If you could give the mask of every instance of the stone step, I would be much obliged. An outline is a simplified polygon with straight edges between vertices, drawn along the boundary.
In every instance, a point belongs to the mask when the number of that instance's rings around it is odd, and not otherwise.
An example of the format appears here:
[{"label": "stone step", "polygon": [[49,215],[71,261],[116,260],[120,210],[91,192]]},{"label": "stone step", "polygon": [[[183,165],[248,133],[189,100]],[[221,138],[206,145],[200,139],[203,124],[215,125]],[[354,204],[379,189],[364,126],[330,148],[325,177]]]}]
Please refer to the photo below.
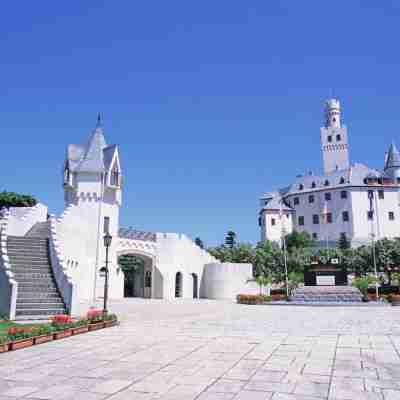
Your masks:
[{"label": "stone step", "polygon": [[18,293],[18,300],[16,301],[23,302],[26,300],[35,299],[39,300],[40,299],[46,300],[49,299],[56,299],[61,300],[58,292],[55,288],[54,291],[40,292],[34,292],[24,291],[20,293]]},{"label": "stone step", "polygon": [[57,287],[56,286],[52,281],[49,285],[49,283],[44,283],[40,281],[36,282],[18,282],[18,287],[19,291],[35,292],[36,291],[48,291],[48,290],[52,292],[55,290],[57,291]]},{"label": "stone step", "polygon": [[65,314],[65,309],[56,308],[54,309],[17,309],[16,312],[16,317],[23,317],[32,316],[32,318],[29,318],[34,320],[37,316],[41,317],[47,316],[49,317],[54,315]]},{"label": "stone step", "polygon": [[43,297],[29,296],[31,297],[18,298],[17,301],[17,305],[29,303],[32,304],[32,303],[43,304],[64,304],[60,297]]},{"label": "stone step", "polygon": [[49,272],[35,272],[29,271],[21,272],[13,271],[14,273],[14,277],[19,281],[31,279],[34,280],[48,280],[52,281],[53,279],[53,274],[48,271]]},{"label": "stone step", "polygon": [[25,260],[24,261],[20,261],[10,260],[13,266],[24,268],[26,267],[29,268],[32,266],[33,267],[38,267],[45,266],[49,267],[51,266],[48,260],[45,264],[45,262],[31,261],[30,262]]},{"label": "stone step", "polygon": [[41,244],[46,244],[49,240],[46,238],[29,237],[23,236],[8,236],[7,238],[7,242],[11,244],[15,243],[16,244],[36,245]]},{"label": "stone step", "polygon": [[64,310],[64,305],[61,301],[61,303],[42,303],[38,302],[30,303],[18,303],[17,301],[17,305],[16,309],[17,311],[21,309],[27,310],[30,309],[40,310],[55,309],[59,309]]}]

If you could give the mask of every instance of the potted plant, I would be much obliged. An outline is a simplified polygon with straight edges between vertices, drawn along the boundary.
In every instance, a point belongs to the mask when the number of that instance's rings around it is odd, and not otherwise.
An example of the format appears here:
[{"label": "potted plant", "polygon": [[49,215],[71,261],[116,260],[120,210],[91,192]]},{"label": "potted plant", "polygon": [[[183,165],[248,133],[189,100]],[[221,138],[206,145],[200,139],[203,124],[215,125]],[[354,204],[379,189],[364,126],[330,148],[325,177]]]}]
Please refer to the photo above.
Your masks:
[{"label": "potted plant", "polygon": [[376,282],[376,278],[369,275],[362,277],[357,277],[353,279],[352,286],[356,287],[361,293],[363,297],[363,301],[368,302],[369,300],[368,293],[368,289],[371,284],[375,284]]},{"label": "potted plant", "polygon": [[75,322],[73,327],[72,328],[72,335],[82,334],[83,333],[88,332],[89,327],[88,326],[88,320],[86,319],[79,319],[79,320]]},{"label": "potted plant", "polygon": [[400,294],[391,294],[390,299],[392,306],[400,306]]},{"label": "potted plant", "polygon": [[9,349],[9,340],[7,336],[0,336],[0,353],[7,352]]},{"label": "potted plant", "polygon": [[89,322],[89,331],[97,330],[100,329],[104,328],[104,314],[102,310],[97,310],[93,309],[88,311],[87,315],[87,319]]},{"label": "potted plant", "polygon": [[117,316],[115,314],[109,313],[104,316],[104,326],[107,327],[111,327],[116,325],[117,323]]},{"label": "potted plant", "polygon": [[56,340],[71,336],[72,334],[72,319],[69,315],[61,314],[60,315],[56,315],[51,318],[51,324],[54,330],[54,339]]},{"label": "potted plant", "polygon": [[48,324],[44,324],[35,328],[33,333],[35,334],[34,339],[34,343],[35,345],[45,343],[53,340],[53,334],[54,330],[52,326]]},{"label": "potted plant", "polygon": [[26,327],[28,328],[22,327],[11,327],[8,329],[7,336],[10,341],[9,350],[15,350],[20,349],[32,346],[34,344],[33,333],[32,328]]}]

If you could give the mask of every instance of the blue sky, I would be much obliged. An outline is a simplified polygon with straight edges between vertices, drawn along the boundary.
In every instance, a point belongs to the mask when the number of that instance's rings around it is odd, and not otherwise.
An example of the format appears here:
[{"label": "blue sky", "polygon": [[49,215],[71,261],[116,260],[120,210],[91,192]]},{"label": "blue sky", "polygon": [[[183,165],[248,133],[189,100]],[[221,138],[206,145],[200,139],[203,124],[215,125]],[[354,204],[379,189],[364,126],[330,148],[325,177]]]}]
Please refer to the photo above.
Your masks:
[{"label": "blue sky", "polygon": [[102,111],[108,142],[120,144],[125,182],[121,224],[151,231],[183,232],[193,237],[200,236],[209,246],[221,242],[227,230],[234,229],[242,242],[257,242],[259,235],[257,224],[258,198],[261,193],[290,182],[297,174],[320,169],[319,130],[322,120],[323,101],[333,92],[342,102],[345,121],[349,129],[352,160],[363,162],[380,169],[386,149],[393,139],[400,145],[400,53],[398,49],[400,5],[394,1],[353,0],[332,2],[270,1],[118,1],[4,2],[0,18],[0,130],[1,136],[0,189],[34,194],[56,214],[64,208],[60,173],[66,144],[84,142],[95,124],[97,111]]}]

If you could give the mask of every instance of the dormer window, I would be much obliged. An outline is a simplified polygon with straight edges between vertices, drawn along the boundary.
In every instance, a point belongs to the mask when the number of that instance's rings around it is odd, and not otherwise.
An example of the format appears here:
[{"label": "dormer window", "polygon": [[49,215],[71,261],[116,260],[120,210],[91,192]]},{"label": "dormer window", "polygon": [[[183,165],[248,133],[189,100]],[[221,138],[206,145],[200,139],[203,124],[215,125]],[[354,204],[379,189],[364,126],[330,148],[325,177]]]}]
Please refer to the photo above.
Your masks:
[{"label": "dormer window", "polygon": [[340,180],[340,184],[344,184],[345,182],[345,181],[344,177],[341,177]]},{"label": "dormer window", "polygon": [[119,175],[118,171],[112,171],[110,178],[110,184],[113,186],[119,186]]},{"label": "dormer window", "polygon": [[314,182],[313,181],[311,187],[314,188],[316,188],[316,183]]},{"label": "dormer window", "polygon": [[325,180],[324,185],[325,186],[329,186],[330,185],[329,180]]},{"label": "dormer window", "polygon": [[304,185],[302,184],[299,185],[299,190],[303,190],[304,189]]}]

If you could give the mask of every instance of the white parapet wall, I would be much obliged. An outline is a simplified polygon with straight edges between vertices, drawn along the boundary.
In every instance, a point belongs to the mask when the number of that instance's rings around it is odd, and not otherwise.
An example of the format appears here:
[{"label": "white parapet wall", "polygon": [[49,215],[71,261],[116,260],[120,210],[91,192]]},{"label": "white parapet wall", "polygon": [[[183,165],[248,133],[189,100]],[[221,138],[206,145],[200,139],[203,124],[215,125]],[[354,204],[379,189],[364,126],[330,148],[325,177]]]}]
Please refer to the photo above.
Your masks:
[{"label": "white parapet wall", "polygon": [[7,229],[7,236],[24,236],[36,223],[41,222],[45,222],[47,219],[47,206],[39,203],[33,207],[11,207],[9,211]]},{"label": "white parapet wall", "polygon": [[234,300],[238,294],[259,294],[259,287],[253,282],[249,280],[253,280],[252,271],[253,268],[251,264],[239,263],[222,263],[214,262],[205,265],[200,288],[200,294],[202,298],[215,299],[225,299]]},{"label": "white parapet wall", "polygon": [[9,211],[5,212],[3,217],[0,221],[0,315],[6,317],[11,320],[15,319],[16,309],[16,302],[18,290],[18,284],[15,280],[12,273],[7,252],[7,231],[10,214]]}]

